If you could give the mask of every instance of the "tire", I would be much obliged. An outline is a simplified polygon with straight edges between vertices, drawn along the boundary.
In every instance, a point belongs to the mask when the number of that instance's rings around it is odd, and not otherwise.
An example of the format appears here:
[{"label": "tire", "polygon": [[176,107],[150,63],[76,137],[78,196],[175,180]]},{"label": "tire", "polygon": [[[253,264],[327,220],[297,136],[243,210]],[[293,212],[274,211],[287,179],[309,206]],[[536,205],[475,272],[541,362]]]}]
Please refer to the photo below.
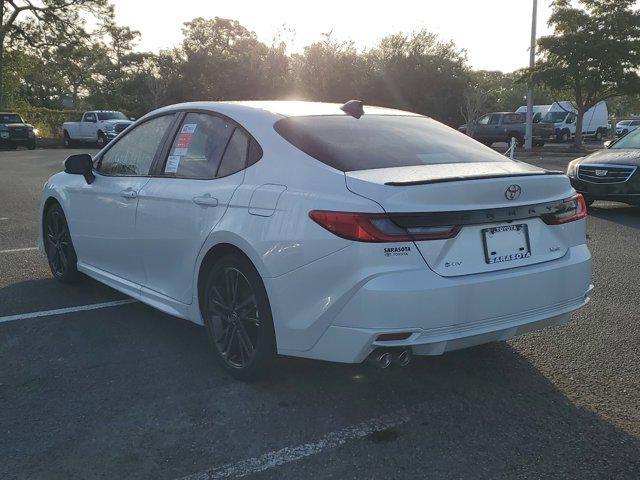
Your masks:
[{"label": "tire", "polygon": [[71,138],[66,130],[65,130],[63,134],[63,145],[68,148],[72,148],[75,144],[75,143]]},{"label": "tire", "polygon": [[99,148],[103,148],[108,142],[108,140],[106,136],[103,132],[98,132],[98,138],[96,142],[96,146]]},{"label": "tire", "polygon": [[34,142],[28,144],[28,147],[27,145],[28,150],[35,150],[36,146],[35,140]]},{"label": "tire", "polygon": [[229,253],[218,259],[206,269],[204,287],[200,293],[200,301],[202,316],[216,356],[224,369],[236,379],[245,380],[255,379],[265,372],[268,365],[275,356],[276,350],[275,336],[270,305],[262,279],[252,263],[245,257],[237,253]]},{"label": "tire", "polygon": [[538,147],[542,147],[546,144],[545,143],[544,141],[534,141],[533,144],[533,146]]},{"label": "tire", "polygon": [[562,130],[556,137],[557,142],[562,143],[567,143],[570,139],[570,132],[567,130]]},{"label": "tire", "polygon": [[78,280],[80,275],[77,269],[77,258],[75,250],[72,243],[71,237],[65,215],[60,205],[55,203],[45,211],[43,226],[45,250],[50,269],[55,279],[64,283],[71,283]]}]

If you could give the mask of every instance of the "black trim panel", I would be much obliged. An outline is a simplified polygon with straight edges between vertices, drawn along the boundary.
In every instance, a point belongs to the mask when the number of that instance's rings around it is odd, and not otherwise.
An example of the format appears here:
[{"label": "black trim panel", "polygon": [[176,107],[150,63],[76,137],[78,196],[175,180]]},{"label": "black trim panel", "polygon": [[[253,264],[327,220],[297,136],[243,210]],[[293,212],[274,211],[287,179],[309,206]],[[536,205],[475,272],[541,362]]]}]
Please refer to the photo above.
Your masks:
[{"label": "black trim panel", "polygon": [[545,171],[543,172],[519,173],[491,174],[487,175],[461,176],[433,179],[420,180],[403,182],[386,182],[385,185],[392,186],[405,186],[420,185],[442,183],[461,181],[500,178],[546,175],[565,175],[565,172],[555,171]]}]

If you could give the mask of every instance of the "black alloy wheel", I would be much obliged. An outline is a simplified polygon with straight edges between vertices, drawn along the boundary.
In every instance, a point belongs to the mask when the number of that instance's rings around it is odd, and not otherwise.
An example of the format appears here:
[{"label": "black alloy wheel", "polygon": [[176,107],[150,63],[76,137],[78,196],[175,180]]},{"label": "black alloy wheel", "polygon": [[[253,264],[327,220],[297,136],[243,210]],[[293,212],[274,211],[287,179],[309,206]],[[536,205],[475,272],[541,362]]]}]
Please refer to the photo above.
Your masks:
[{"label": "black alloy wheel", "polygon": [[77,279],[79,275],[77,268],[77,257],[72,242],[67,222],[61,207],[56,203],[46,211],[44,225],[44,237],[45,249],[50,269],[54,277],[63,282],[71,282]]},{"label": "black alloy wheel", "polygon": [[275,354],[275,338],[271,312],[265,288],[259,274],[249,260],[238,254],[229,254],[216,261],[208,270],[201,303],[203,318],[217,355],[223,366],[233,377],[240,379],[249,379],[255,377],[264,370],[269,361]]}]

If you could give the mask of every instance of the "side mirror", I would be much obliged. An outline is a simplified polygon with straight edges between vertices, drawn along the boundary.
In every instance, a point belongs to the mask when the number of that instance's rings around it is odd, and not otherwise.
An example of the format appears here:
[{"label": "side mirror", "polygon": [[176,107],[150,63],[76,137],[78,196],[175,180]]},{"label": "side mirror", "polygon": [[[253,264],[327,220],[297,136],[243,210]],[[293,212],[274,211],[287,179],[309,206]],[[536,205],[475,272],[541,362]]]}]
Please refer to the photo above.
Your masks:
[{"label": "side mirror", "polygon": [[91,155],[87,154],[76,154],[68,157],[64,163],[64,169],[65,173],[83,175],[87,183],[90,184],[95,180],[95,176],[93,173],[93,161]]},{"label": "side mirror", "polygon": [[609,149],[613,142],[610,140],[603,142],[603,147]]}]

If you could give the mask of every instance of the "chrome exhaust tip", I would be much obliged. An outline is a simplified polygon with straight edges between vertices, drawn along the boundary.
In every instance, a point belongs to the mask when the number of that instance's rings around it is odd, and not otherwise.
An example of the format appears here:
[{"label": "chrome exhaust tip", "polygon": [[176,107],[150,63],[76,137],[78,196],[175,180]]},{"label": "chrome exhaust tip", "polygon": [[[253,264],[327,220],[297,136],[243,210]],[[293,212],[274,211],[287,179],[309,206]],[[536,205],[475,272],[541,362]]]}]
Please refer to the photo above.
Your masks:
[{"label": "chrome exhaust tip", "polygon": [[371,354],[368,360],[376,366],[381,369],[387,369],[392,365],[393,361],[393,356],[391,352],[386,351],[382,350],[378,350]]},{"label": "chrome exhaust tip", "polygon": [[401,367],[405,367],[409,365],[411,362],[412,358],[412,354],[410,349],[403,349],[395,356],[394,360],[397,365]]}]

